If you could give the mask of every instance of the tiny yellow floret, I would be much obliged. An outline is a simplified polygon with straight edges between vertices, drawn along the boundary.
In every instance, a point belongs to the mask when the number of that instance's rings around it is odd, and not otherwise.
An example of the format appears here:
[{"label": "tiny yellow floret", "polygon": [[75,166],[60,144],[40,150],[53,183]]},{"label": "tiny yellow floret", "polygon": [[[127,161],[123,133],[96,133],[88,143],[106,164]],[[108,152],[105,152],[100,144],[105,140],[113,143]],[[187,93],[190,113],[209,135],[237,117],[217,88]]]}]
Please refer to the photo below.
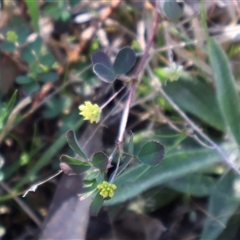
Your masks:
[{"label": "tiny yellow floret", "polygon": [[101,185],[100,183],[97,187],[98,190],[100,190],[99,194],[104,198],[110,197],[111,199],[114,195],[114,190],[118,187],[114,184],[112,184],[106,181],[103,181]]},{"label": "tiny yellow floret", "polygon": [[8,31],[6,34],[6,39],[10,42],[16,42],[18,39],[18,35],[13,31]]},{"label": "tiny yellow floret", "polygon": [[101,109],[97,104],[93,104],[89,101],[85,101],[84,104],[80,105],[79,107],[80,113],[78,113],[84,117],[84,120],[88,120],[92,123],[94,122],[98,123],[100,119],[102,109],[101,111]]}]

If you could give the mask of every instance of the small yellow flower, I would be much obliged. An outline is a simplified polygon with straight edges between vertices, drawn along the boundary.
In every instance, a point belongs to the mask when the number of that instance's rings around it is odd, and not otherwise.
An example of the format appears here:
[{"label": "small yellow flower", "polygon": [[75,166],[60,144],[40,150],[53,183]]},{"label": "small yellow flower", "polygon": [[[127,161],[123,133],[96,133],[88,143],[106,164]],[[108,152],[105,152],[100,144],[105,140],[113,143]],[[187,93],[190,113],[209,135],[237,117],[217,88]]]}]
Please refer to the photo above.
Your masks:
[{"label": "small yellow flower", "polygon": [[18,40],[18,35],[13,31],[8,31],[6,34],[6,39],[10,42],[14,42]]},{"label": "small yellow flower", "polygon": [[114,184],[112,184],[106,181],[103,181],[103,183],[98,185],[97,188],[97,189],[101,191],[100,192],[99,194],[104,198],[110,197],[111,199],[114,195],[114,190],[118,187]]},{"label": "small yellow flower", "polygon": [[84,116],[84,120],[90,120],[91,123],[95,122],[98,123],[100,119],[102,109],[96,104],[92,104],[91,102],[87,101],[85,101],[85,103],[79,106],[80,113],[79,114],[83,116]]}]

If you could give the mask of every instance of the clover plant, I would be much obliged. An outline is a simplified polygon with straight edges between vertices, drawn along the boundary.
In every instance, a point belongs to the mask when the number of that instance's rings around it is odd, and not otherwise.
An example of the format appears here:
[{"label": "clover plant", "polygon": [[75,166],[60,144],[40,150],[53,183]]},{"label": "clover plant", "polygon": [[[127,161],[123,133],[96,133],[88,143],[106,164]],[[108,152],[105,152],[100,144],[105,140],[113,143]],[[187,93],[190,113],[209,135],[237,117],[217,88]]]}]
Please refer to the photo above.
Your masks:
[{"label": "clover plant", "polygon": [[[158,14],[156,13],[153,32],[148,41],[143,57],[136,67],[136,53],[131,47],[124,47],[117,53],[113,63],[107,54],[102,51],[95,52],[92,56],[93,71],[101,81],[111,84],[117,80],[123,81],[124,85],[129,88],[129,93],[122,116],[117,140],[110,156],[103,152],[95,152],[89,159],[79,145],[74,132],[70,129],[67,133],[67,142],[77,155],[77,158],[65,155],[60,156],[60,167],[63,172],[68,175],[79,174],[85,171],[84,183],[85,185],[79,195],[80,200],[90,196],[92,197],[92,203],[90,207],[90,214],[96,217],[104,202],[114,197],[114,193],[118,191],[118,186],[114,183],[128,167],[131,162],[142,164],[146,165],[146,169],[153,168],[160,164],[164,157],[165,149],[163,145],[157,141],[151,141],[144,144],[137,154],[134,150],[133,135],[130,137],[128,145],[124,143],[124,139],[127,122],[133,96],[139,79],[139,75],[147,59],[149,50],[152,43],[158,17]],[[101,119],[101,115],[102,109],[116,96],[112,96],[104,105],[99,106],[95,103],[87,101],[83,104],[79,106],[80,114],[87,120],[98,123]],[[159,4],[156,0],[156,6],[159,11],[163,10],[164,15],[171,21],[177,21],[182,15],[182,7],[175,1],[165,1]],[[181,66],[170,68],[168,75],[172,81],[177,80],[180,74]],[[117,164],[112,174],[108,176],[108,171],[112,166],[113,158],[117,159]]]},{"label": "clover plant", "polygon": [[[121,175],[131,162],[142,163],[149,167],[154,167],[161,163],[164,156],[165,150],[162,144],[156,141],[147,142],[141,149],[138,154],[134,154],[133,136],[131,136],[127,147],[122,143],[127,121],[125,116],[122,120],[117,141],[115,147],[110,155],[103,152],[95,152],[92,157],[89,159],[79,145],[74,132],[70,129],[67,133],[67,141],[69,145],[79,157],[77,158],[72,157],[63,154],[60,158],[60,169],[66,174],[71,175],[86,172],[84,180],[85,186],[79,195],[80,200],[92,195],[93,199],[90,209],[90,214],[96,216],[104,202],[104,201],[114,197],[115,190],[117,192],[117,187],[114,183],[115,179]],[[136,77],[126,76],[126,75],[134,66],[136,62],[136,55],[133,49],[129,47],[123,47],[117,54],[113,64],[107,54],[101,51],[97,51],[92,55],[93,71],[101,80],[108,83],[112,83],[117,79],[127,83],[131,82],[134,87],[136,83]],[[95,122],[99,122],[102,110],[111,100],[111,99],[101,107],[88,101],[79,106],[80,113],[84,118],[84,120],[88,120],[92,123]],[[108,171],[112,166],[112,161],[114,157],[117,157],[117,166],[109,178],[107,175]],[[126,110],[129,111],[130,104],[128,103]],[[128,98],[131,100],[132,93]]]},{"label": "clover plant", "polygon": [[19,75],[16,79],[17,83],[23,86],[23,89],[26,94],[30,94],[39,90],[42,84],[47,82],[51,82],[56,81],[59,77],[54,68],[56,61],[53,55],[48,52],[42,41],[41,37],[35,34],[29,35],[29,30],[25,27],[21,27],[17,30],[6,30],[4,34],[5,36],[5,41],[0,45],[1,50],[7,53],[15,53],[19,54],[22,61],[26,62],[28,70],[26,74]]}]

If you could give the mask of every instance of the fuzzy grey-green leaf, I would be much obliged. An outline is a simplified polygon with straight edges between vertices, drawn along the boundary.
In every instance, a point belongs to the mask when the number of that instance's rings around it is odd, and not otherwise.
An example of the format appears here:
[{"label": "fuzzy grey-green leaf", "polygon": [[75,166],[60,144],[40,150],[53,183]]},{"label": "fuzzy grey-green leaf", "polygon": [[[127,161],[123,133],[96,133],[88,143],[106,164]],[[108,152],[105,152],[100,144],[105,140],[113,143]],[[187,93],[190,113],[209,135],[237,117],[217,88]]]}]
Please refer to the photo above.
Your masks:
[{"label": "fuzzy grey-green leaf", "polygon": [[217,98],[219,105],[223,118],[231,133],[238,145],[240,145],[240,109],[239,98],[236,89],[235,85],[235,81],[229,65],[229,62],[226,55],[220,46],[216,43],[214,39],[210,38],[208,40],[208,49],[209,59],[212,67],[214,79],[216,87],[217,93]]},{"label": "fuzzy grey-green leaf", "polygon": [[204,226],[201,238],[201,240],[212,239],[216,239],[219,235],[225,228],[226,223],[227,223],[231,216],[233,216],[239,205],[239,197],[237,197],[234,187],[234,183],[237,179],[236,174],[230,171],[219,180],[211,194],[207,211],[208,215],[207,219],[204,222]]},{"label": "fuzzy grey-green leaf", "polygon": [[150,166],[157,166],[162,160],[164,156],[165,152],[164,146],[158,142],[156,142],[152,141],[145,144],[141,149],[138,155],[138,158],[141,162]]}]

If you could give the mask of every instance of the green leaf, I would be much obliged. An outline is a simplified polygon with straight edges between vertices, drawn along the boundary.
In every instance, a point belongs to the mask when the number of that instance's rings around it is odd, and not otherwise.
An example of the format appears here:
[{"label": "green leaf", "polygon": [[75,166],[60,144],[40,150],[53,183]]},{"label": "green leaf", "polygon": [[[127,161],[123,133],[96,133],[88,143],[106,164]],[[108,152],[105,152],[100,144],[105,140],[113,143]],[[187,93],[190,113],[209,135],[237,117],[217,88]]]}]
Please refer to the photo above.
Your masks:
[{"label": "green leaf", "polygon": [[80,147],[76,138],[76,136],[74,132],[75,131],[70,130],[66,133],[67,141],[69,145],[75,153],[76,153],[83,158],[83,159],[88,160],[88,159]]},{"label": "green leaf", "polygon": [[100,172],[98,170],[94,170],[92,171],[88,171],[85,176],[84,179],[84,181],[91,181],[95,180],[98,176]]},{"label": "green leaf", "polygon": [[54,19],[58,20],[61,16],[61,11],[58,10],[56,5],[54,4],[51,4],[47,5],[44,9],[44,14],[45,16],[54,17]]},{"label": "green leaf", "polygon": [[42,44],[42,40],[40,36],[38,36],[35,40],[35,41],[30,43],[29,46],[30,50],[31,48],[31,53],[33,50],[37,58],[39,58],[41,54],[42,46],[43,42]]},{"label": "green leaf", "polygon": [[170,181],[194,172],[199,171],[221,161],[218,154],[215,151],[207,149],[199,149],[189,150],[184,149],[165,156],[164,161],[159,165],[153,168],[146,168],[146,164],[140,164],[135,167],[128,170],[116,178],[114,182],[117,186],[114,197],[106,203],[111,205],[122,202],[137,195],[146,190],[150,188]]},{"label": "green leaf", "polygon": [[98,51],[92,54],[92,56],[91,61],[92,59],[92,64],[94,65],[98,63],[103,65],[107,68],[113,72],[113,67],[110,59],[108,55],[105,53],[101,51]]},{"label": "green leaf", "polygon": [[213,240],[217,238],[221,232],[225,229],[225,225],[237,209],[239,205],[239,196],[236,195],[236,191],[234,188],[234,184],[239,184],[239,179],[240,178],[236,179],[236,174],[231,171],[229,171],[226,175],[221,178],[218,182],[210,197],[209,204],[207,212],[207,218],[204,224],[203,232],[201,236],[201,240],[209,239]]},{"label": "green leaf", "polygon": [[60,162],[60,167],[63,172],[68,175],[74,175],[82,173],[90,169],[92,165],[90,163],[84,162],[78,159],[76,159],[66,155],[62,155],[60,158],[61,164]]},{"label": "green leaf", "polygon": [[240,217],[238,209],[236,212],[231,218],[228,222],[226,227],[221,233],[218,237],[217,240],[232,239],[234,239],[235,238],[238,231],[239,231],[240,221]]},{"label": "green leaf", "polygon": [[240,145],[240,126],[239,122],[240,118],[240,109],[239,100],[235,85],[235,81],[229,66],[229,62],[226,55],[220,46],[216,43],[214,39],[210,38],[208,41],[208,51],[209,57],[213,72],[217,93],[217,100],[218,100],[221,112],[226,124],[230,130],[231,133],[235,139],[238,145]]},{"label": "green leaf", "polygon": [[30,82],[32,83],[28,83],[23,85],[23,89],[25,93],[25,94],[29,95],[40,90],[40,85],[36,82]]},{"label": "green leaf", "polygon": [[1,45],[1,49],[6,52],[14,52],[16,49],[16,47],[14,43],[10,42],[3,42]]},{"label": "green leaf", "polygon": [[22,49],[20,54],[22,59],[24,60],[29,64],[31,64],[35,62],[36,60],[36,58],[33,54],[30,47],[27,46]]},{"label": "green leaf", "polygon": [[21,27],[16,30],[17,36],[18,34],[18,43],[21,45],[25,43],[27,38],[29,35],[29,30],[28,26],[25,25]]},{"label": "green leaf", "polygon": [[69,11],[66,11],[64,9],[61,13],[61,19],[64,23],[65,22],[70,19],[71,15]]},{"label": "green leaf", "polygon": [[95,216],[95,218],[98,214],[100,210],[103,205],[104,201],[103,197],[98,193],[97,193],[92,202],[90,206],[90,210],[89,208],[90,214],[91,216]]},{"label": "green leaf", "polygon": [[162,160],[164,156],[165,152],[164,146],[158,142],[148,142],[142,147],[138,155],[138,159],[143,163],[153,167],[153,166],[157,166]]},{"label": "green leaf", "polygon": [[92,190],[92,192],[90,188],[92,187],[89,188],[84,190],[87,192],[83,193],[79,193],[78,196],[79,200],[82,201],[88,198],[96,192],[96,190]]},{"label": "green leaf", "polygon": [[175,0],[162,0],[164,1],[160,1],[160,5],[162,8],[163,12],[167,18],[171,21],[175,22],[178,21],[183,14],[183,7],[182,3],[180,3]]},{"label": "green leaf", "polygon": [[67,100],[68,99],[60,98],[53,97],[47,101],[45,105],[46,107],[43,112],[44,119],[45,118],[53,118],[60,114],[63,110],[64,106],[64,104]]},{"label": "green leaf", "polygon": [[132,48],[128,47],[123,47],[118,53],[114,62],[113,67],[115,74],[121,75],[122,74],[126,74],[134,65],[136,61],[136,56],[135,52]]},{"label": "green leaf", "polygon": [[25,84],[30,83],[34,80],[25,75],[21,75],[23,76],[19,76],[16,78],[16,82],[19,84]]},{"label": "green leaf", "polygon": [[81,1],[79,0],[68,0],[69,3],[71,7],[73,7]]},{"label": "green leaf", "polygon": [[39,79],[39,81],[44,82],[53,82],[57,80],[58,80],[59,76],[56,72],[47,72],[49,73],[42,74]]},{"label": "green leaf", "polygon": [[101,171],[105,171],[107,167],[108,163],[108,157],[105,153],[101,152],[97,152],[96,154],[95,152],[92,158],[92,162],[93,166],[100,170]]},{"label": "green leaf", "polygon": [[129,140],[128,149],[128,153],[131,155],[135,154],[134,153],[134,149],[133,138],[134,134],[132,132]]},{"label": "green leaf", "polygon": [[40,60],[41,64],[46,66],[50,68],[55,62],[56,61],[53,55],[49,53],[46,54],[40,58]]},{"label": "green leaf", "polygon": [[214,188],[216,183],[216,179],[212,177],[206,176],[202,175],[204,174],[197,173],[196,174],[192,174],[178,178],[167,183],[164,185],[166,186],[177,191],[185,193],[189,195],[200,197],[208,196],[208,195],[212,193],[213,188]]},{"label": "green leaf", "polygon": [[94,65],[93,68],[94,73],[103,81],[109,83],[113,82],[115,80],[115,76],[114,72],[102,64],[98,63]]},{"label": "green leaf", "polygon": [[[225,130],[225,123],[222,117],[216,98],[216,94],[213,88],[199,79],[195,81],[189,81],[180,79],[182,80],[174,82],[169,82],[164,88],[165,91],[180,108],[187,112],[192,114],[196,116],[200,119],[214,128],[223,131]],[[156,73],[158,76],[160,75]]]},{"label": "green leaf", "polygon": [[31,22],[35,32],[39,32],[39,27],[38,23],[39,19],[39,10],[38,1],[29,0],[25,0],[26,4],[28,8],[28,11],[31,17]]}]

